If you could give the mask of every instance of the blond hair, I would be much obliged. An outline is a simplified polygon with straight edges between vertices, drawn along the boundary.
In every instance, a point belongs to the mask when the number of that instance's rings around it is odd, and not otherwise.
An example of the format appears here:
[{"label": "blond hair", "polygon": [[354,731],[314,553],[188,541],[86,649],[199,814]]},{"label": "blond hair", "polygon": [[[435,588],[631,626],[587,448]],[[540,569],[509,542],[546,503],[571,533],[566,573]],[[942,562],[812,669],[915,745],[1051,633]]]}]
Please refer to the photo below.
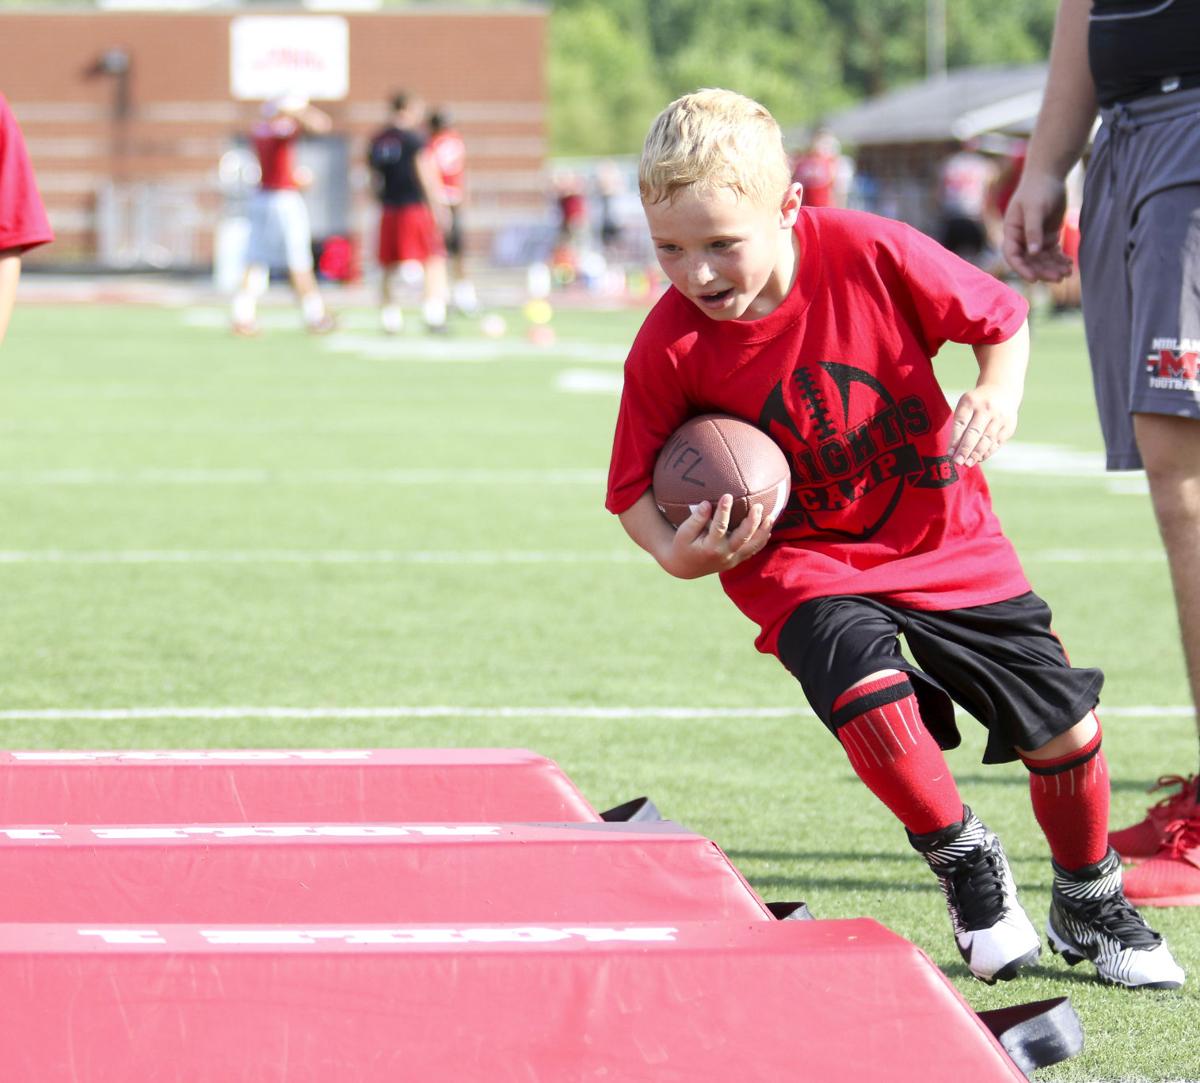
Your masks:
[{"label": "blond hair", "polygon": [[701,191],[727,187],[752,201],[769,204],[782,199],[791,181],[791,170],[778,124],[768,110],[758,102],[732,91],[709,87],[676,99],[659,114],[647,135],[639,165],[639,189],[643,203],[651,204],[671,199],[678,190],[691,186]]}]

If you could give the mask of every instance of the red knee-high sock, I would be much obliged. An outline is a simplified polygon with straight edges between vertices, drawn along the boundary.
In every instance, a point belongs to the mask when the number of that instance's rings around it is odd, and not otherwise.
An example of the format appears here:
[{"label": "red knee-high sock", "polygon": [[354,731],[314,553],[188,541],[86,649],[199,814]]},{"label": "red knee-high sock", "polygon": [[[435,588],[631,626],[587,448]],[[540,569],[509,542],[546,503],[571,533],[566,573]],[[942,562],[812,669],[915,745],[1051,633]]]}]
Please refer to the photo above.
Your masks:
[{"label": "red knee-high sock", "polygon": [[1110,781],[1106,762],[1101,746],[1101,733],[1098,722],[1096,734],[1086,746],[1066,756],[1048,760],[1022,759],[1030,774],[1030,788],[1033,811],[1050,847],[1053,859],[1070,872],[1098,862],[1108,853],[1108,820],[1110,797]]},{"label": "red knee-high sock", "polygon": [[897,672],[844,692],[834,703],[833,721],[837,735],[856,774],[912,834],[927,834],[962,820],[963,804],[943,753],[922,722],[912,685],[905,674]]}]

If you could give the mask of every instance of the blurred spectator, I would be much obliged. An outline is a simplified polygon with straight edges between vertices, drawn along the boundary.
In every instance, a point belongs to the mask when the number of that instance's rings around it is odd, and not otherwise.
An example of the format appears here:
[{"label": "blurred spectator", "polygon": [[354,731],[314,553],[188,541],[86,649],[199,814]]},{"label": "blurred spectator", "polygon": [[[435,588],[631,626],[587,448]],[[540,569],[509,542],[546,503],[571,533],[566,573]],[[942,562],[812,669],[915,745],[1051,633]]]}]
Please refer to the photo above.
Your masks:
[{"label": "blurred spectator", "polygon": [[424,117],[424,103],[401,92],[393,97],[391,121],[371,141],[368,156],[382,210],[379,231],[378,257],[381,268],[381,321],[385,333],[394,334],[402,330],[403,318],[397,297],[397,277],[402,263],[418,264],[423,268],[422,309],[427,330],[437,333],[446,330],[447,290],[447,268],[446,249],[439,220],[446,206],[438,171],[420,128]]},{"label": "blurred spectator", "polygon": [[0,93],[0,344],[5,337],[15,299],[24,252],[53,240],[53,235],[39,194],[21,130],[4,96]]},{"label": "blurred spectator", "polygon": [[1082,299],[1079,257],[1081,238],[1081,212],[1083,196],[1084,165],[1077,161],[1065,179],[1066,208],[1060,233],[1060,247],[1064,256],[1072,262],[1072,269],[1063,279],[1047,284],[1055,313],[1082,308]]},{"label": "blurred spectator", "polygon": [[[1047,283],[1053,311],[1060,312],[1077,309],[1082,303],[1077,259],[1080,240],[1080,210],[1082,201],[1083,163],[1076,163],[1067,176],[1065,184],[1066,206],[1059,241],[1062,251],[1072,262],[1071,271],[1062,280]],[[999,255],[1003,246],[1003,223],[1010,202],[1020,182],[1026,161],[1027,140],[1015,140],[995,175],[989,192],[987,220],[989,243]],[[1031,285],[1018,278],[1018,282],[1028,297]],[[1001,257],[998,262],[1005,272],[1009,269]]]},{"label": "blurred spectator", "polygon": [[587,242],[588,216],[585,186],[582,176],[572,170],[558,172],[553,179],[558,213],[558,244],[577,252]]},{"label": "blurred spectator", "polygon": [[554,200],[557,213],[557,233],[549,265],[556,285],[567,285],[574,282],[579,272],[581,256],[588,246],[589,219],[584,178],[574,170],[561,170],[553,175]]},{"label": "blurred spectator", "polygon": [[993,212],[1002,220],[1022,175],[1027,151],[1027,140],[1020,139],[1012,141],[1002,163],[995,171],[989,193],[989,199]]},{"label": "blurred spectator", "polygon": [[941,164],[937,180],[937,201],[939,220],[939,240],[947,249],[980,267],[988,262],[989,245],[986,221],[988,198],[996,171],[993,163],[978,151],[975,141],[967,141]]},{"label": "blurred spectator", "polygon": [[802,187],[801,197],[803,206],[822,207],[844,207],[853,169],[851,163],[841,152],[840,143],[831,131],[823,127],[818,127],[813,134],[808,147],[795,158],[793,164],[793,181],[800,183]]},{"label": "blurred spectator", "polygon": [[606,256],[611,256],[614,249],[621,240],[623,229],[617,217],[616,202],[623,189],[623,182],[619,169],[614,162],[605,160],[597,166],[595,176],[595,190],[600,213],[599,239]]},{"label": "blurred spectator", "polygon": [[443,238],[448,256],[450,295],[456,308],[462,313],[473,313],[479,308],[475,288],[465,271],[465,262],[462,212],[466,189],[466,146],[461,134],[453,127],[447,114],[442,109],[436,109],[429,115],[428,124],[429,136],[428,149],[440,176],[442,192],[448,211],[448,222]]},{"label": "blurred spectator", "polygon": [[335,324],[326,308],[315,279],[310,218],[300,189],[303,178],[295,165],[294,146],[302,133],[325,134],[333,127],[329,116],[300,97],[284,96],[267,101],[262,108],[262,115],[249,134],[262,171],[258,188],[252,198],[249,212],[250,228],[244,277],[232,305],[233,332],[242,335],[257,335],[257,302],[268,286],[271,264],[282,257],[301,308],[306,328],[313,333],[327,333]]}]

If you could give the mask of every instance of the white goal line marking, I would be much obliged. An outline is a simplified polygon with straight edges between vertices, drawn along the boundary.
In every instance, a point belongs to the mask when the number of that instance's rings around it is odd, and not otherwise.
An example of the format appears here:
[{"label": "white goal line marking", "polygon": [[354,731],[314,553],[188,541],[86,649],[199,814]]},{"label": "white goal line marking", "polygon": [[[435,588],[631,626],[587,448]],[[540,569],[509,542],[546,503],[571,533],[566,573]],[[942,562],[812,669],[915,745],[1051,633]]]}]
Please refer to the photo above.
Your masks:
[{"label": "white goal line marking", "polygon": [[[282,549],[243,550],[0,550],[0,565],[43,564],[97,565],[194,564],[330,564],[353,565],[386,564],[454,565],[623,564],[650,562],[650,556],[632,546],[627,549],[589,551],[549,550],[446,550],[424,551],[392,550],[304,550]],[[1022,559],[1030,563],[1070,564],[1161,563],[1166,559],[1160,550],[1090,549],[1086,550],[1045,550],[1022,553]]]},{"label": "white goal line marking", "polygon": [[[699,720],[813,718],[815,713],[805,706],[746,708],[709,708],[678,706],[580,707],[576,706],[482,707],[437,705],[429,706],[337,707],[310,708],[233,706],[229,707],[155,707],[90,709],[54,708],[31,710],[0,710],[0,721],[96,721],[257,719],[262,720],[356,720],[420,718],[641,720],[646,719]],[[1184,706],[1151,706],[1111,707],[1102,707],[1100,713],[1106,717],[1173,718],[1193,715],[1193,708]]]}]

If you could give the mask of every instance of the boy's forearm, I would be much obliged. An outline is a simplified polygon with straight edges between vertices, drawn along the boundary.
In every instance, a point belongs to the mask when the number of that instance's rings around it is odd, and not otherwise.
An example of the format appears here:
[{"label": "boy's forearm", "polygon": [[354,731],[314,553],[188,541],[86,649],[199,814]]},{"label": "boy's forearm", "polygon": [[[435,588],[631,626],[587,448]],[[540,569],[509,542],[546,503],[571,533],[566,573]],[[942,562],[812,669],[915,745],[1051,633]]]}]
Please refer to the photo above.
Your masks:
[{"label": "boy's forearm", "polygon": [[1016,333],[1003,342],[992,344],[975,344],[973,348],[979,367],[979,378],[974,388],[962,394],[955,408],[947,453],[955,463],[970,468],[986,460],[1008,440],[1016,429],[1029,353],[1028,325],[1023,322]]},{"label": "boy's forearm", "polygon": [[651,490],[647,489],[632,506],[618,516],[622,526],[633,541],[665,567],[664,558],[671,548],[674,531],[657,507]]},{"label": "boy's forearm", "polygon": [[1000,343],[975,345],[973,349],[979,366],[978,385],[990,385],[1005,388],[1016,393],[1019,400],[1023,390],[1029,359],[1029,330],[1026,320],[1011,337]]}]

